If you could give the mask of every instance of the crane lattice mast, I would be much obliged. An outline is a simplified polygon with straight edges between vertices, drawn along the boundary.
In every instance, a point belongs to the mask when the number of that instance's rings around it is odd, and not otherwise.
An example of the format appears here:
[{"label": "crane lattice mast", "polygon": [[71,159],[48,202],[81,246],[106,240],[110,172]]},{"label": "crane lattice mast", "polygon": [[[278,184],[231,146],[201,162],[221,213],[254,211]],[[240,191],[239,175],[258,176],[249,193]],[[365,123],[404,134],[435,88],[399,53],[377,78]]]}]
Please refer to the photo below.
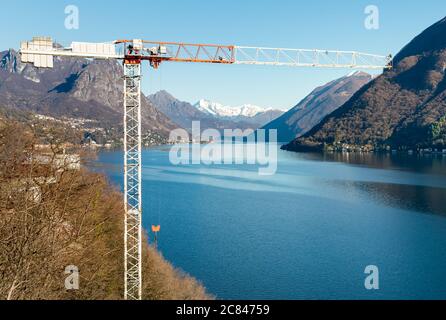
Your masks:
[{"label": "crane lattice mast", "polygon": [[148,61],[151,67],[156,69],[164,62],[182,62],[228,64],[281,66],[290,67],[346,68],[355,69],[386,69],[391,68],[391,56],[384,56],[368,54],[352,51],[317,50],[251,47],[165,42],[138,40],[119,40],[107,43],[95,43],[73,42],[70,47],[64,48],[54,44],[50,37],[36,37],[31,41],[22,43],[20,51],[22,62],[30,63],[39,68],[53,68],[54,57],[73,57],[97,59],[123,60],[124,80],[124,188],[125,222],[124,248],[125,268],[124,283],[125,281],[124,298],[128,300],[140,300],[142,296],[142,160],[141,98],[141,65],[143,61]]}]

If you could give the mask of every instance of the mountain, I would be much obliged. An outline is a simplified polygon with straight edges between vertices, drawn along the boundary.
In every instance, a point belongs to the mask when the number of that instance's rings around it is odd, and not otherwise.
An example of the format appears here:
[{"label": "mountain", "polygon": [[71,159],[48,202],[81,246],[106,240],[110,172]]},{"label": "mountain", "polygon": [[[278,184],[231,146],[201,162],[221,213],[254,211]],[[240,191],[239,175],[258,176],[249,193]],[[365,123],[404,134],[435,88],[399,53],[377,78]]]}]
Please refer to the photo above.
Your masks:
[{"label": "mountain", "polygon": [[446,144],[446,73],[446,17],[424,31],[400,51],[393,61],[393,69],[385,70],[383,74],[358,91],[349,101],[325,119],[317,126],[305,135],[289,144],[284,149],[295,151],[320,151],[326,148],[339,150],[344,149],[362,150],[367,151],[373,150],[394,149],[444,148]]},{"label": "mountain", "polygon": [[158,110],[164,114],[168,117],[174,122],[180,126],[186,129],[190,130],[192,126],[192,121],[201,121],[206,122],[212,119],[206,115],[195,108],[190,104],[179,100],[174,97],[168,92],[163,90],[151,95],[147,96],[147,98],[155,107]]},{"label": "mountain", "polygon": [[271,111],[273,109],[265,109],[261,107],[249,104],[244,105],[236,107],[226,106],[219,103],[203,99],[196,104],[196,108],[206,113],[211,114],[215,116],[222,117],[227,117],[229,118],[241,116],[248,117],[252,118],[260,113],[263,113],[267,111]]},{"label": "mountain", "polygon": [[203,99],[195,104],[195,108],[207,114],[215,117],[221,119],[229,120],[237,122],[246,122],[251,123],[257,126],[257,128],[260,127],[282,115],[285,111],[269,108],[266,109],[255,105],[247,104],[240,106],[233,107]]},{"label": "mountain", "polygon": [[[216,129],[221,131],[225,129],[239,129],[243,130],[250,129],[255,130],[261,126],[260,122],[264,121],[263,123],[268,122],[269,113],[263,112],[263,109],[255,113],[254,113],[253,109],[249,110],[246,108],[238,114],[222,116],[210,111],[198,107],[186,102],[178,100],[166,91],[160,91],[147,97],[150,102],[160,111],[180,126],[189,130],[190,132],[193,121],[200,121],[201,128],[202,130],[211,128]],[[251,117],[247,115],[253,115]]]},{"label": "mountain", "polygon": [[[71,58],[55,58],[54,69],[38,69],[31,65],[21,63],[17,52],[11,49],[0,53],[0,100],[3,107],[31,111],[38,114],[51,116],[56,118],[63,117],[88,119],[97,121],[99,125],[108,128],[122,128],[123,100],[122,67],[117,61],[93,61],[85,59]],[[173,122],[155,108],[144,96],[142,102],[143,129],[158,132],[167,136],[171,130],[177,127]]]},{"label": "mountain", "polygon": [[354,72],[317,88],[306,97],[293,108],[280,117],[269,123],[261,129],[267,130],[276,129],[278,134],[278,141],[283,142],[289,142],[296,138],[305,134],[324,119],[328,115],[348,101],[352,96],[357,91],[371,80],[372,76],[363,72]]}]

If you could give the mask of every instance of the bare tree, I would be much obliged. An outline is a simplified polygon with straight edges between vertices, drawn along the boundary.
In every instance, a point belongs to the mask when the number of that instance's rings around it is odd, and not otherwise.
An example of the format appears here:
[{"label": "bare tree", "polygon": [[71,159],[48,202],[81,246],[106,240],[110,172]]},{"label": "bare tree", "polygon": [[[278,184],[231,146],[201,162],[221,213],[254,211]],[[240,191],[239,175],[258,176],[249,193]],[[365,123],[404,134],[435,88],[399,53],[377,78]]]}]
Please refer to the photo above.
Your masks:
[{"label": "bare tree", "polygon": [[[0,299],[121,299],[123,290],[123,213],[122,195],[112,188],[103,176],[89,172],[72,163],[73,155],[82,153],[78,146],[66,143],[67,136],[47,129],[42,140],[42,129],[15,123],[10,124],[0,123]],[[148,299],[204,299],[209,297],[202,286],[193,279],[175,269],[161,257],[155,249],[146,245],[144,249],[145,265],[144,274],[145,280],[144,297]],[[80,273],[80,290],[68,291],[65,287],[65,268],[71,265],[78,266]]]}]

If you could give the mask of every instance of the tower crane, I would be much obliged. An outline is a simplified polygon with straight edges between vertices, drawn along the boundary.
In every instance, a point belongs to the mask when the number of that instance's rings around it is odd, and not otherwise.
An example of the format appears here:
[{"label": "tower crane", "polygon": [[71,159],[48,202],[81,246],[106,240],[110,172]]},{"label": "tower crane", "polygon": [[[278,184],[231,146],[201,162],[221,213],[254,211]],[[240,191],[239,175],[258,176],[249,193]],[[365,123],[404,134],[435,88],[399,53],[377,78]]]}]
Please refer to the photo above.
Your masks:
[{"label": "tower crane", "polygon": [[195,44],[170,42],[145,41],[140,39],[124,40],[102,43],[73,42],[70,47],[62,47],[55,44],[50,37],[35,37],[30,41],[22,42],[20,52],[22,62],[32,64],[38,68],[53,68],[54,57],[74,57],[96,59],[110,59],[123,61],[124,81],[124,95],[123,99],[124,111],[124,197],[125,219],[124,251],[125,255],[124,296],[125,300],[140,300],[142,295],[142,200],[141,153],[142,149],[141,128],[141,66],[143,61],[148,61],[151,67],[157,69],[163,62],[189,62],[194,63],[260,65],[294,67],[340,68],[359,69],[386,69],[392,67],[391,63],[392,57],[349,51],[317,50],[255,47],[246,47],[231,45]]}]

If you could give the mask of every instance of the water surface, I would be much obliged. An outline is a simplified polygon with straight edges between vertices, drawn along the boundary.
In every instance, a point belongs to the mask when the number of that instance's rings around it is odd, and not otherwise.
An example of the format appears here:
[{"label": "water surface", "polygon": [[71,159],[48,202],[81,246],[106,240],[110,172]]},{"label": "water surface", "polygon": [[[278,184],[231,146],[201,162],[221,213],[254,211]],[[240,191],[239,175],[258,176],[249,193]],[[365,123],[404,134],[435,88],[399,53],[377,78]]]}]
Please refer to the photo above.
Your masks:
[{"label": "water surface", "polygon": [[[153,224],[160,224],[159,248],[167,259],[175,265],[200,280],[210,292],[222,299],[446,299],[446,157],[439,156],[362,155],[330,154],[322,155],[279,152],[278,173],[273,176],[259,176],[257,167],[245,165],[174,166],[169,163],[168,147],[143,151],[144,225],[147,229]],[[107,174],[114,183],[121,186],[122,174],[122,152],[102,152],[93,168]],[[377,265],[380,271],[380,291],[367,291],[364,286],[364,268],[369,265]]]}]

